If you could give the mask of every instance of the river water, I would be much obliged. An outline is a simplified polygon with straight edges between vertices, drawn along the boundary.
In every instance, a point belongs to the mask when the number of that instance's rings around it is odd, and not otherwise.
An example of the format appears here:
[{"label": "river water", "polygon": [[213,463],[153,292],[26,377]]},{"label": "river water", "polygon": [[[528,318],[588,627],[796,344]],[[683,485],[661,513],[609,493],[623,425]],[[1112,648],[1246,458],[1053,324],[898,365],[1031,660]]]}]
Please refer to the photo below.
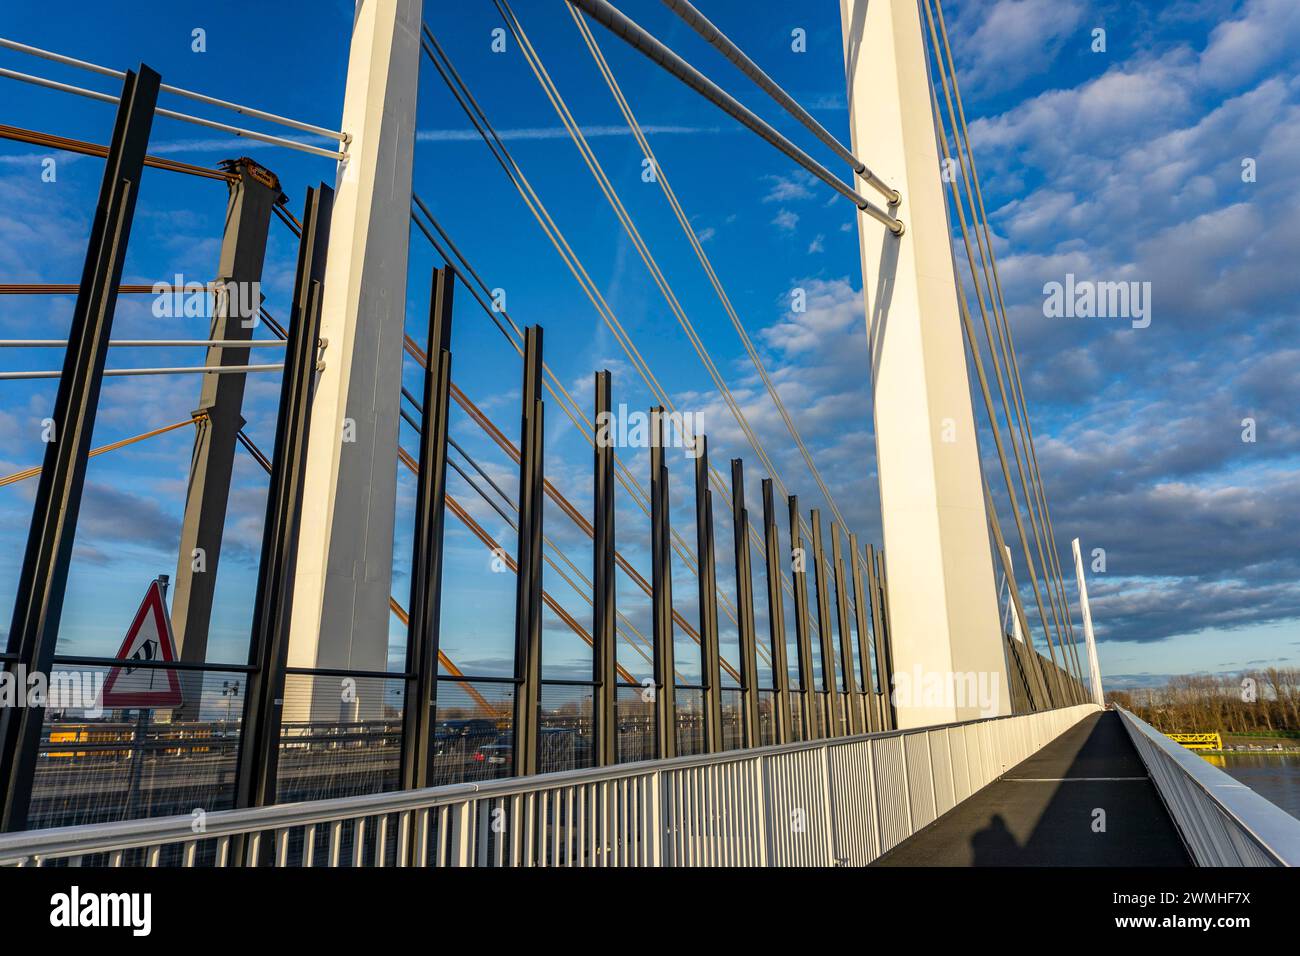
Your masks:
[{"label": "river water", "polygon": [[1223,755],[1204,755],[1206,759],[1293,816],[1300,818],[1300,754],[1234,753]]}]

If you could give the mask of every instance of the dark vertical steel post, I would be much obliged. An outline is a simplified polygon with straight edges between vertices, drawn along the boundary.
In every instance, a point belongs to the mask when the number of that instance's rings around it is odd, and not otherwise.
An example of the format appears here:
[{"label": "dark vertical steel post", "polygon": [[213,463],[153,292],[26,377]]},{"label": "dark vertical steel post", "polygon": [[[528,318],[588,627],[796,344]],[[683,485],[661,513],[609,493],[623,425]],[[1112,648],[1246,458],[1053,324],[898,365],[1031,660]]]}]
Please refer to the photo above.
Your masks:
[{"label": "dark vertical steel post", "polygon": [[674,626],[672,615],[668,472],[664,459],[664,411],[661,406],[650,410],[651,434],[650,462],[651,476],[650,490],[652,537],[652,626],[657,755],[663,759],[677,755],[677,722],[675,702]]},{"label": "dark vertical steel post", "polygon": [[716,564],[711,491],[709,487],[709,465],[706,435],[696,436],[695,481],[698,581],[700,620],[703,703],[706,745],[708,753],[717,753],[723,750],[721,703],[721,675],[716,584]]},{"label": "dark vertical steel post", "polygon": [[815,574],[816,599],[818,612],[818,629],[822,666],[823,690],[825,694],[825,706],[824,710],[826,737],[840,736],[840,718],[837,683],[835,674],[834,625],[831,619],[829,600],[829,583],[822,539],[819,509],[812,509],[811,522],[813,551],[812,558]]},{"label": "dark vertical steel post", "polygon": [[614,422],[612,418],[612,379],[610,371],[597,372],[595,379],[596,435],[594,455],[593,612],[593,680],[595,685],[593,705],[594,743],[597,766],[610,766],[616,763],[618,754],[616,612]]},{"label": "dark vertical steel post", "polygon": [[[241,413],[246,374],[203,375],[198,406],[194,411],[195,433],[170,614],[178,653],[183,662],[206,661],[212,607],[219,567],[236,447],[244,419]],[[246,158],[226,164],[237,176],[230,188],[216,287],[226,291],[216,297],[210,329],[213,341],[242,341],[251,339],[261,301],[256,292],[260,286],[272,208],[282,195],[276,176]],[[247,365],[249,348],[209,346],[204,363],[210,367]],[[184,711],[197,718],[199,700],[185,702]],[[201,677],[192,683],[198,691]]]},{"label": "dark vertical steel post", "polygon": [[248,677],[236,784],[235,807],[266,805],[276,801],[281,723],[294,582],[293,573],[302,514],[302,498],[311,403],[317,367],[321,301],[333,190],[324,184],[308,190],[299,249],[267,502],[252,625],[249,663],[256,668]]},{"label": "dark vertical steel post", "polygon": [[774,696],[776,711],[774,717],[776,743],[792,742],[793,737],[783,600],[781,556],[779,537],[774,506],[772,479],[764,478],[761,483],[762,494],[768,602],[768,614],[770,625]]},{"label": "dark vertical steel post", "polygon": [[521,422],[516,597],[515,696],[513,742],[513,768],[516,776],[536,774],[539,757],[539,723],[540,717],[543,496],[544,407],[541,396],[543,335],[540,325],[526,328]]},{"label": "dark vertical steel post", "polygon": [[858,639],[859,662],[862,679],[862,694],[867,733],[881,730],[877,693],[871,657],[871,647],[874,633],[869,624],[868,613],[868,598],[863,582],[856,534],[850,533],[848,540],[851,566],[851,580],[854,598]]},{"label": "dark vertical steel post", "polygon": [[439,268],[433,272],[422,406],[406,660],[406,669],[416,675],[408,684],[404,711],[401,780],[403,789],[419,789],[430,785],[437,698],[440,619],[450,383],[452,310],[455,279],[450,268]]},{"label": "dark vertical steel post", "polygon": [[759,747],[762,743],[759,722],[757,662],[752,579],[748,532],[749,526],[745,498],[743,463],[742,459],[731,459],[733,522],[737,592],[739,646],[741,661],[741,692],[744,721],[744,747]]},{"label": "dark vertical steel post", "polygon": [[806,571],[807,567],[807,554],[802,538],[798,496],[788,496],[788,506],[791,552],[792,583],[795,603],[794,611],[796,635],[797,660],[800,680],[801,716],[805,740],[813,739],[819,732],[816,703],[815,681],[811,650],[811,625],[809,611]]},{"label": "dark vertical steel post", "polygon": [[893,698],[893,670],[890,639],[886,584],[883,553],[876,553],[873,546],[868,545],[868,572],[871,585],[873,620],[876,630],[876,656],[878,671],[878,680],[881,686],[884,729],[896,729],[897,721]]},{"label": "dark vertical steel post", "polygon": [[[160,82],[159,74],[141,63],[139,71],[126,73],[90,234],[53,411],[54,437],[46,446],[8,636],[7,653],[15,656],[12,669],[48,675],[54,656],[108,345]],[[44,716],[44,707],[5,708],[0,718],[0,830],[20,830],[26,826]]]},{"label": "dark vertical steel post", "polygon": [[848,611],[848,595],[840,539],[840,530],[836,523],[832,522],[830,531],[832,540],[832,560],[836,597],[836,617],[840,634],[840,655],[841,675],[847,719],[846,724],[850,734],[862,733],[861,713],[853,655],[853,644]]}]

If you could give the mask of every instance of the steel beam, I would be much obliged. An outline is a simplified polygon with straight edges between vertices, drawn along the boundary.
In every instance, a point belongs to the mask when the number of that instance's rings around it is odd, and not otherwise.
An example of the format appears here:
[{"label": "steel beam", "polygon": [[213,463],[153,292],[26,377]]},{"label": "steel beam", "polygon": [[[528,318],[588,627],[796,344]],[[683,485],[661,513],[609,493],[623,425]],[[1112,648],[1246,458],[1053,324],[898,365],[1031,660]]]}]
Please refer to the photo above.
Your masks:
[{"label": "steel beam", "polygon": [[731,459],[733,535],[735,554],[739,648],[741,660],[741,689],[745,747],[756,747],[762,744],[759,720],[757,662],[752,577],[748,532],[748,514],[745,504],[743,460]]},{"label": "steel beam", "polygon": [[433,272],[422,405],[406,655],[406,669],[416,676],[408,683],[403,719],[402,765],[401,777],[403,790],[430,787],[438,684],[441,597],[451,363],[451,336],[455,279],[450,268],[438,268]]},{"label": "steel beam", "polygon": [[832,560],[836,601],[836,619],[839,625],[841,681],[845,698],[844,705],[847,710],[847,728],[851,734],[861,733],[863,728],[862,715],[858,698],[858,683],[854,672],[853,644],[848,611],[848,596],[840,540],[840,528],[832,521],[830,531],[832,542]]},{"label": "steel beam", "polygon": [[282,380],[250,642],[249,663],[253,668],[246,686],[240,750],[236,776],[235,807],[267,805],[276,802],[280,737],[285,691],[285,672],[293,607],[295,561],[303,515],[306,454],[316,376],[323,283],[333,190],[323,184],[307,192],[296,271],[284,375]]},{"label": "steel beam", "polygon": [[536,774],[539,757],[539,723],[540,717],[543,502],[544,405],[541,397],[543,336],[541,326],[526,328],[522,398],[519,479],[515,646],[514,674],[515,687],[513,746],[515,776]]},{"label": "steel beam", "polygon": [[783,601],[781,553],[774,503],[773,486],[770,477],[761,481],[763,511],[768,610],[770,627],[775,709],[774,719],[775,743],[791,743],[793,736]]},{"label": "steel beam", "polygon": [[593,702],[594,746],[597,766],[612,766],[618,760],[616,613],[616,563],[614,442],[612,415],[612,374],[606,370],[595,375],[596,433],[594,453],[593,616]]},{"label": "steel beam", "polygon": [[811,624],[809,612],[807,578],[807,553],[802,538],[798,496],[788,496],[789,531],[791,543],[791,560],[798,671],[800,679],[801,715],[805,740],[814,739],[820,732],[816,702],[815,677],[812,661],[811,646]]},{"label": "steel beam", "polygon": [[[117,299],[160,83],[160,75],[142,63],[138,72],[126,72],[90,234],[52,416],[54,440],[47,443],[16,593],[6,652],[29,674],[49,674],[56,646],[100,392]],[[44,717],[44,707],[6,707],[0,718],[0,830],[25,830]]]},{"label": "steel beam", "polygon": [[826,737],[840,736],[841,725],[837,683],[835,675],[836,659],[834,644],[834,624],[831,618],[829,599],[829,583],[821,533],[820,512],[814,508],[811,513],[811,523],[817,609],[818,613],[818,630],[822,667],[822,680],[825,703],[824,709]]},{"label": "steel beam", "polygon": [[695,462],[695,490],[698,582],[701,644],[703,703],[707,749],[711,754],[723,751],[721,700],[722,693],[716,583],[716,563],[712,499],[712,493],[709,487],[709,467],[707,437],[700,434],[695,440],[698,444]]},{"label": "steel beam", "polygon": [[677,755],[677,724],[675,700],[674,633],[672,614],[668,472],[664,459],[664,411],[661,406],[650,410],[651,434],[650,463],[651,477],[650,488],[652,539],[652,621],[656,740],[657,755],[663,759]]},{"label": "steel beam", "polygon": [[[172,626],[180,660],[190,662],[205,662],[238,434],[245,423],[241,412],[246,374],[204,375],[198,406],[194,411],[195,431],[185,509],[183,517],[171,609]],[[216,298],[209,338],[225,342],[251,340],[260,304],[252,293],[260,287],[272,208],[282,195],[277,177],[246,158],[226,165],[236,177],[231,182],[216,282],[227,293]],[[223,345],[207,348],[205,367],[246,366],[250,349]],[[197,701],[186,702],[186,710],[197,715]]]}]

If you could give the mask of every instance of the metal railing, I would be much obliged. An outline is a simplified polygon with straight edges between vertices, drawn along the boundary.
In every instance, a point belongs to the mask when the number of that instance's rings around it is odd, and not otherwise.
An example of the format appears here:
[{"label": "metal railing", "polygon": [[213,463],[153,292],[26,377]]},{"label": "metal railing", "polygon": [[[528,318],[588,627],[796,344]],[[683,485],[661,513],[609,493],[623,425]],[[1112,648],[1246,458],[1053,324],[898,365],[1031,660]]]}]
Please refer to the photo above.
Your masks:
[{"label": "metal railing", "polygon": [[286,866],[815,866],[868,864],[1099,709],[1086,704],[1051,711],[923,728],[442,787],[145,820],[0,835],[0,866],[224,866],[238,863]]},{"label": "metal railing", "polygon": [[1125,709],[1116,707],[1124,725],[1195,863],[1200,866],[1300,866],[1300,819],[1291,816],[1242,783],[1169,738]]}]

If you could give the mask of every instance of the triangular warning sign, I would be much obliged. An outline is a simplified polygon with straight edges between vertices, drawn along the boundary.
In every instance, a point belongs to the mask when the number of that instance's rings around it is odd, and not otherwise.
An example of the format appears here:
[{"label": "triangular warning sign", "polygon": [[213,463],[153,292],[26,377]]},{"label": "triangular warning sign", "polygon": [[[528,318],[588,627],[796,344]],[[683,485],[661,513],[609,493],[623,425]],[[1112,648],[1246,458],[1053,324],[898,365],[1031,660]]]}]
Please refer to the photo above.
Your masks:
[{"label": "triangular warning sign", "polygon": [[[171,669],[127,665],[113,667],[107,676],[102,695],[102,707],[107,708],[164,708],[180,706],[182,699],[177,673]],[[174,640],[159,581],[155,580],[150,585],[115,659],[126,661],[174,661],[176,657]]]}]

